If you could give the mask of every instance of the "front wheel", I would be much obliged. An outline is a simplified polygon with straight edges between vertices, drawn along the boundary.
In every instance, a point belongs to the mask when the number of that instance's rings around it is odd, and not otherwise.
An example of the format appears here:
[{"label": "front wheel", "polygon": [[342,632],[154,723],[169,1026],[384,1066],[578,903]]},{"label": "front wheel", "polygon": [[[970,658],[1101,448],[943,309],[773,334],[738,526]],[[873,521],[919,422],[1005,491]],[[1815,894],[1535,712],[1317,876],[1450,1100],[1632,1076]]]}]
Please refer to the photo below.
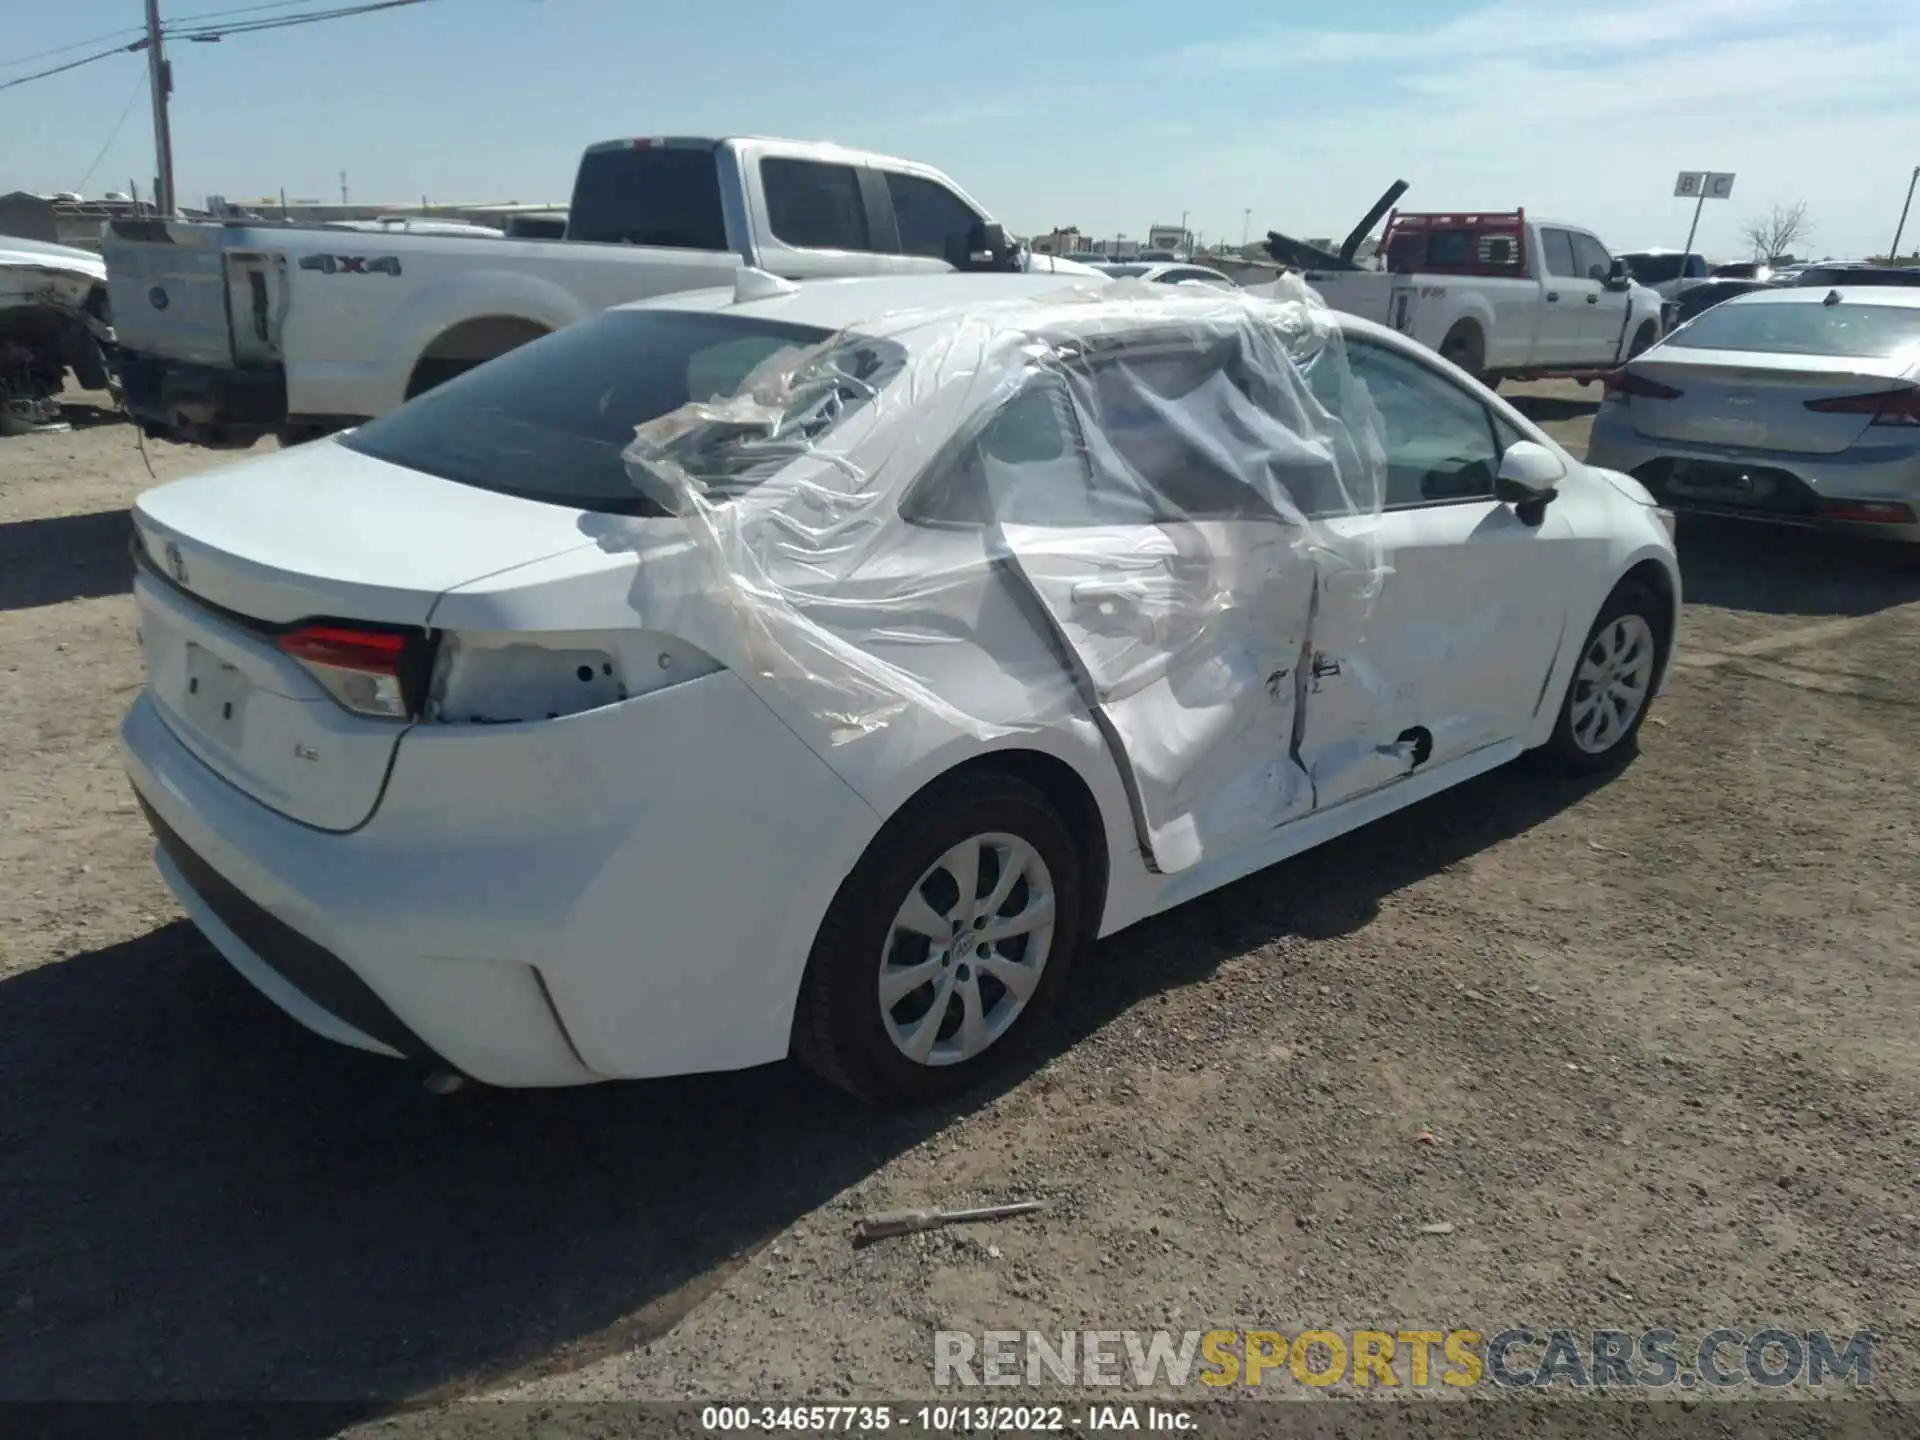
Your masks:
[{"label": "front wheel", "polygon": [[1639,732],[1651,704],[1654,686],[1663,671],[1671,638],[1671,617],[1666,606],[1644,585],[1629,582],[1616,589],[1594,622],[1566,693],[1552,736],[1538,754],[1547,766],[1567,773],[1591,774],[1625,762],[1634,753]]},{"label": "front wheel", "polygon": [[1646,322],[1636,333],[1630,344],[1628,355],[1629,359],[1637,357],[1652,346],[1658,338],[1656,326],[1651,322]]},{"label": "front wheel", "polygon": [[871,1101],[910,1103],[966,1090],[1014,1051],[1060,989],[1083,938],[1080,860],[1072,835],[1045,795],[1010,775],[988,773],[955,778],[931,787],[884,827],[838,893],[821,927],[803,979],[794,1025],[794,1053],[831,1084]]}]

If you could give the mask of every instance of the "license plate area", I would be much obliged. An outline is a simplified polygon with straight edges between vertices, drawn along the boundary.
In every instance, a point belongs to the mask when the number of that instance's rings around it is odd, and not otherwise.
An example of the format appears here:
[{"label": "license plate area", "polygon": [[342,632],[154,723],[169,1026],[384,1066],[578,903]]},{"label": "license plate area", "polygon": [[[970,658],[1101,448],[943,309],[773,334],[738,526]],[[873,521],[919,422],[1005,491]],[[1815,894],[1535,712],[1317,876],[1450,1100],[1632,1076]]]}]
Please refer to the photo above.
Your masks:
[{"label": "license plate area", "polygon": [[1667,487],[1674,495],[1729,504],[1766,504],[1775,496],[1773,478],[1764,471],[1749,471],[1737,466],[1720,463],[1681,462],[1674,465],[1667,478]]},{"label": "license plate area", "polygon": [[238,750],[244,730],[246,706],[253,688],[242,671],[196,643],[186,642],[184,649],[185,682],[180,706],[187,721],[204,735],[227,748]]}]

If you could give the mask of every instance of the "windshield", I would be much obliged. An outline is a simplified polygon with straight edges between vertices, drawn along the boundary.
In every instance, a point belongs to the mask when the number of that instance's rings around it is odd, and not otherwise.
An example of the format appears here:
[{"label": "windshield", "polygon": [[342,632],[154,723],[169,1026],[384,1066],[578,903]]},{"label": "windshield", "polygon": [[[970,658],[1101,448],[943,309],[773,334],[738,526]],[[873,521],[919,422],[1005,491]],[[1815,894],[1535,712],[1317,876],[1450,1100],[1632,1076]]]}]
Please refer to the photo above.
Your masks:
[{"label": "windshield", "polygon": [[1920,308],[1874,305],[1742,301],[1737,299],[1708,310],[1665,342],[1674,347],[1772,353],[1893,359],[1905,354],[1920,362]]},{"label": "windshield", "polygon": [[[340,444],[360,453],[475,488],[607,513],[660,514],[661,507],[641,490],[621,457],[639,426],[688,404],[732,394],[756,367],[781,350],[806,350],[832,338],[822,329],[736,316],[686,312],[633,310],[605,312],[476,368],[342,437]],[[862,340],[821,357],[861,383],[831,396],[805,395],[810,411],[773,441],[762,433],[727,438],[704,434],[701,475],[734,492],[757,483],[792,458],[797,445],[814,442],[883,383],[905,358],[896,346]]]},{"label": "windshield", "polygon": [[1657,254],[1631,253],[1621,257],[1626,261],[1632,278],[1640,284],[1658,284],[1682,278],[1686,256],[1679,254]]}]

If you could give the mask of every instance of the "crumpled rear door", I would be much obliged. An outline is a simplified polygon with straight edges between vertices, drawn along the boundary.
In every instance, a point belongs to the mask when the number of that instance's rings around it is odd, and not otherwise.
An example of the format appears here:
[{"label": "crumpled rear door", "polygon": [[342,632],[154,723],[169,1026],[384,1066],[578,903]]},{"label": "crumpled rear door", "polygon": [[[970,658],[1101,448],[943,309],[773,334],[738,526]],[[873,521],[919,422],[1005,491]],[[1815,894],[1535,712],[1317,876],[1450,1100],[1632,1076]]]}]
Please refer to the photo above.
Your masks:
[{"label": "crumpled rear door", "polygon": [[1292,547],[1290,527],[1266,522],[1178,522],[1079,530],[1003,524],[1007,547],[1058,636],[1076,684],[1120,765],[1151,864],[1169,874],[1250,843],[1312,807],[1311,788],[1291,752],[1299,700],[1297,669],[1305,649],[1315,567]]}]

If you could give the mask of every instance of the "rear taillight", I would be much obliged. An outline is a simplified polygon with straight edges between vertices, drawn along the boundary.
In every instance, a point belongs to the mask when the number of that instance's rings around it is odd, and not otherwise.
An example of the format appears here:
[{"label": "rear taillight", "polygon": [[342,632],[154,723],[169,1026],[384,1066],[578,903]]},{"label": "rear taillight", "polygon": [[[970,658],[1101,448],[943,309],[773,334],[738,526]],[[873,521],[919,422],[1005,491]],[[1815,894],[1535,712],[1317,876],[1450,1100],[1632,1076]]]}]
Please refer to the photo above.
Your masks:
[{"label": "rear taillight", "polygon": [[1818,513],[1824,518],[1872,524],[1914,524],[1916,517],[1912,507],[1899,502],[1849,500],[1835,500],[1821,503]]},{"label": "rear taillight", "polygon": [[1664,401],[1680,398],[1683,392],[1679,389],[1660,383],[1627,368],[1610,372],[1603,380],[1607,400],[1624,402],[1633,398]]},{"label": "rear taillight", "polygon": [[1805,409],[1819,413],[1859,415],[1866,414],[1874,417],[1869,424],[1920,427],[1920,387],[1909,386],[1895,389],[1805,402]]},{"label": "rear taillight", "polygon": [[371,717],[406,721],[415,711],[416,686],[409,682],[420,669],[419,655],[425,637],[404,632],[316,622],[280,634],[276,641],[279,651],[300,663],[346,710]]}]

